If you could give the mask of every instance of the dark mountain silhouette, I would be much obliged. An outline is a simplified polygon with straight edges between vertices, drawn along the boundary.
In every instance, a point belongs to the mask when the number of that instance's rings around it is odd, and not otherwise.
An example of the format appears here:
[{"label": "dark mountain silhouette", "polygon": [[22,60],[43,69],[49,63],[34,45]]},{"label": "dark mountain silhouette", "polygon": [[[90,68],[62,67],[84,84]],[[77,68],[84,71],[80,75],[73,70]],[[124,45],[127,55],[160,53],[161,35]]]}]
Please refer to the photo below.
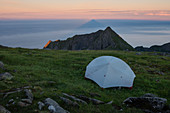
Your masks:
[{"label": "dark mountain silhouette", "polygon": [[79,28],[99,28],[104,27],[104,25],[93,19],[94,20],[91,20],[88,22],[80,26]]},{"label": "dark mountain silhouette", "polygon": [[44,48],[44,49],[48,49],[65,50],[133,50],[133,47],[130,45],[125,41],[115,32],[109,27],[108,27],[104,30],[100,30],[96,32],[88,34],[78,35],[73,36],[72,38],[68,38],[67,40],[59,40],[51,42],[52,41],[48,42]]},{"label": "dark mountain silhouette", "polygon": [[9,48],[9,47],[1,45],[0,44],[0,48]]},{"label": "dark mountain silhouette", "polygon": [[170,42],[165,44],[158,46],[160,45],[154,45],[149,48],[141,46],[136,47],[135,50],[140,51],[148,51],[153,52],[151,51],[164,52],[170,52]]}]

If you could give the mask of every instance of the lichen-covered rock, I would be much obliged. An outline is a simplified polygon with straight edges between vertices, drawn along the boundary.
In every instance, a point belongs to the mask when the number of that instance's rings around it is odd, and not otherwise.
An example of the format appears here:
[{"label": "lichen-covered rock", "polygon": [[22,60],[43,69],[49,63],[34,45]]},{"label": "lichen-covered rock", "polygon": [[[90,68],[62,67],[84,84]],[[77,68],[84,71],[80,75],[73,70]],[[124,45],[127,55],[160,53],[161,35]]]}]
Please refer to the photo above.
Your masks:
[{"label": "lichen-covered rock", "polygon": [[160,111],[164,108],[165,104],[167,101],[167,99],[158,97],[154,96],[156,95],[150,94],[146,94],[140,97],[130,97],[123,101],[125,102],[122,102],[126,104],[126,105],[135,107],[147,110],[150,110],[156,112]]},{"label": "lichen-covered rock", "polygon": [[45,104],[48,105],[48,110],[49,108],[50,112],[55,113],[69,113],[69,112],[65,110],[61,107],[60,106],[57,102],[50,98],[46,98],[45,100]]},{"label": "lichen-covered rock", "polygon": [[10,73],[6,72],[1,74],[0,75],[0,80],[11,80],[13,77]]}]

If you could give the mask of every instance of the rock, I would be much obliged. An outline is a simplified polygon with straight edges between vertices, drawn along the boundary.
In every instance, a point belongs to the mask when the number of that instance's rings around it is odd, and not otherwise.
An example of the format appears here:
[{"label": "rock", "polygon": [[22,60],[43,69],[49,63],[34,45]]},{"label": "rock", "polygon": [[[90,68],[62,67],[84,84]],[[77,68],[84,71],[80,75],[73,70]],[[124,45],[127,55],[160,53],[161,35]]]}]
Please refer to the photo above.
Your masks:
[{"label": "rock", "polygon": [[79,107],[79,104],[76,102],[74,102],[69,99],[63,97],[59,97],[64,103],[70,106]]},{"label": "rock", "polygon": [[33,95],[31,91],[31,90],[26,89],[24,90],[27,97],[29,99],[32,101],[33,101]]},{"label": "rock", "polygon": [[14,99],[10,99],[8,103],[9,104],[14,102]]},{"label": "rock", "polygon": [[95,96],[100,97],[102,97],[98,94],[94,93],[89,93],[91,97],[97,97]]},{"label": "rock", "polygon": [[125,102],[122,102],[129,106],[133,106],[137,108],[145,109],[146,110],[150,110],[154,112],[156,112],[160,111],[164,108],[165,104],[167,101],[167,99],[158,97],[154,96],[156,95],[150,94],[146,94],[140,97],[130,97],[123,101]]},{"label": "rock", "polygon": [[43,110],[41,109],[46,105],[40,101],[39,100],[38,105],[39,110]]},{"label": "rock", "polygon": [[57,112],[54,106],[50,105],[48,108],[51,113],[60,113],[58,112]]},{"label": "rock", "polygon": [[74,100],[75,101],[79,102],[83,104],[87,104],[85,101],[75,97],[71,95],[69,95],[65,93],[63,93],[63,95],[68,97]]},{"label": "rock", "polygon": [[32,104],[32,100],[28,99],[21,99],[21,101],[28,104]]},{"label": "rock", "polygon": [[1,74],[0,75],[0,80],[11,80],[13,77],[10,73],[6,72]]},{"label": "rock", "polygon": [[58,103],[50,98],[46,98],[45,100],[45,104],[48,105],[48,109],[53,113],[69,113],[69,112],[65,110],[61,107],[60,106]]},{"label": "rock", "polygon": [[91,98],[81,95],[77,97],[87,102],[91,102],[95,105],[102,104],[104,104],[104,102],[96,99]]},{"label": "rock", "polygon": [[21,107],[26,107],[31,105],[32,104],[28,104],[20,101],[19,103],[18,101],[18,105]]},{"label": "rock", "polygon": [[109,105],[113,103],[113,101],[109,101],[111,102],[108,102],[105,104]]},{"label": "rock", "polygon": [[0,68],[3,69],[4,69],[4,65],[2,61],[0,61]]},{"label": "rock", "polygon": [[141,52],[137,52],[136,55],[141,55],[142,53]]},{"label": "rock", "polygon": [[8,104],[6,104],[7,107],[11,105],[14,105],[15,103],[14,99],[10,99],[8,102]]},{"label": "rock", "polygon": [[158,97],[156,95],[149,93],[147,93],[142,96],[140,97]]},{"label": "rock", "polygon": [[9,111],[4,107],[0,105],[0,113],[12,113]]}]

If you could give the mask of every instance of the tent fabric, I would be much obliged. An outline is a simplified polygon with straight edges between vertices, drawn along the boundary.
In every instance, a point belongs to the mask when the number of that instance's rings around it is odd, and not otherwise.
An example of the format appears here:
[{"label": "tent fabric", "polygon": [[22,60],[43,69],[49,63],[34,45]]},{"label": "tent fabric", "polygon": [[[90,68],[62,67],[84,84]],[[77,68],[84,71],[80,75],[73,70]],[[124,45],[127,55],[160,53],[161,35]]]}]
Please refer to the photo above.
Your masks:
[{"label": "tent fabric", "polygon": [[118,58],[111,56],[103,56],[96,58],[90,62],[86,68],[85,77],[86,78],[90,79],[97,83],[100,87],[104,88],[115,87],[132,87],[135,76],[134,72],[132,70],[127,63],[126,63],[122,60]]}]

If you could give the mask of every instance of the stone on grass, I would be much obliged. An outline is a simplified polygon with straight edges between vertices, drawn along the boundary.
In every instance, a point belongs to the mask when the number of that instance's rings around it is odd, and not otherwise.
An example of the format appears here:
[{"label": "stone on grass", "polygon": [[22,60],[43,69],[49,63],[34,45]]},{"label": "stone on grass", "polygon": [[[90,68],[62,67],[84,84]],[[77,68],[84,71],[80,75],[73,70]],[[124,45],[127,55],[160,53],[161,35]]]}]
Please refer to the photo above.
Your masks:
[{"label": "stone on grass", "polygon": [[58,112],[57,112],[54,106],[50,105],[49,104],[48,108],[51,113],[60,113]]},{"label": "stone on grass", "polygon": [[11,80],[13,77],[10,73],[6,72],[1,74],[0,75],[0,80]]},{"label": "stone on grass", "polygon": [[46,106],[47,105],[49,110],[53,113],[69,113],[69,112],[65,110],[61,107],[60,106],[57,102],[50,98],[46,98],[45,101]]},{"label": "stone on grass", "polygon": [[41,109],[46,105],[40,101],[39,100],[38,105],[39,110],[43,110]]},{"label": "stone on grass", "polygon": [[8,104],[15,102],[14,101],[14,99],[10,99],[8,102]]},{"label": "stone on grass", "polygon": [[79,107],[79,104],[76,102],[74,102],[69,99],[63,97],[59,97],[66,105],[70,106]]},{"label": "stone on grass", "polygon": [[4,107],[0,105],[0,113],[12,113],[9,111]]},{"label": "stone on grass", "polygon": [[63,93],[63,95],[72,99],[75,101],[79,102],[83,104],[87,104],[85,101],[75,97],[71,95],[69,95],[65,93]]},{"label": "stone on grass", "polygon": [[87,97],[82,95],[81,95],[77,97],[85,101],[90,103],[91,101],[92,103],[92,104],[96,105],[100,104],[104,104],[106,102],[103,102],[103,101],[92,98]]},{"label": "stone on grass", "polygon": [[32,104],[32,100],[28,99],[21,99],[21,101],[28,104]]},{"label": "stone on grass", "polygon": [[32,105],[24,102],[19,101],[21,102],[18,102],[18,106],[22,107],[26,107]]},{"label": "stone on grass", "polygon": [[157,112],[162,111],[163,107],[164,109],[165,104],[167,101],[167,99],[158,97],[154,96],[156,95],[150,94],[146,94],[140,97],[130,97],[123,101],[125,102],[122,102],[129,106],[131,106],[142,109],[147,110],[154,111],[152,112]]},{"label": "stone on grass", "polygon": [[0,61],[0,68],[3,69],[4,69],[4,65],[2,61]]},{"label": "stone on grass", "polygon": [[27,97],[29,99],[32,101],[33,101],[33,95],[31,91],[31,90],[26,89],[24,90]]},{"label": "stone on grass", "polygon": [[109,105],[113,103],[113,101],[109,101],[111,102],[108,102],[105,104]]}]

